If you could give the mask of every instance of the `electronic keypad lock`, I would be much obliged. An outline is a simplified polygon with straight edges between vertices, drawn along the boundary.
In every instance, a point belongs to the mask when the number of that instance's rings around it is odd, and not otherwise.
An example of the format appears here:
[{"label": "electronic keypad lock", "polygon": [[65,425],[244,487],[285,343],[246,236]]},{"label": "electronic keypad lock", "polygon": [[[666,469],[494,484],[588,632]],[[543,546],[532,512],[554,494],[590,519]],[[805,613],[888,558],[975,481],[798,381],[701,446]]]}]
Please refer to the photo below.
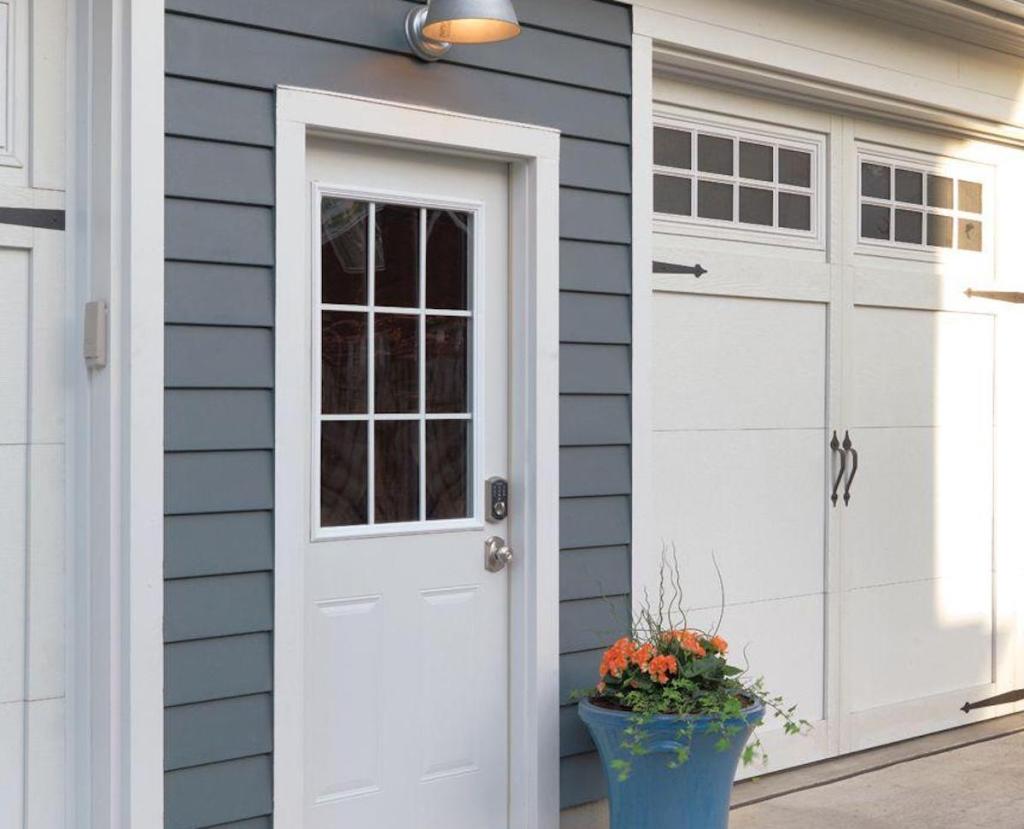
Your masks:
[{"label": "electronic keypad lock", "polygon": [[488,522],[496,523],[502,521],[508,517],[508,511],[509,485],[506,479],[499,477],[491,477],[486,482],[486,518]]}]

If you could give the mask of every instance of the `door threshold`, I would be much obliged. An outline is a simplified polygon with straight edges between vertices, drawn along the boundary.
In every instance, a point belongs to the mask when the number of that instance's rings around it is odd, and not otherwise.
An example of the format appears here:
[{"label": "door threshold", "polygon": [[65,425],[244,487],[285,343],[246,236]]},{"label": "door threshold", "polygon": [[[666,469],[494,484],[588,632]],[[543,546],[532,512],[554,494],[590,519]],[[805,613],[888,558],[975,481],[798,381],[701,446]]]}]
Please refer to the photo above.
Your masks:
[{"label": "door threshold", "polygon": [[925,757],[931,756],[1024,731],[1024,712],[987,720],[838,757],[741,781],[734,786],[731,808],[736,809],[809,789],[815,788]]}]

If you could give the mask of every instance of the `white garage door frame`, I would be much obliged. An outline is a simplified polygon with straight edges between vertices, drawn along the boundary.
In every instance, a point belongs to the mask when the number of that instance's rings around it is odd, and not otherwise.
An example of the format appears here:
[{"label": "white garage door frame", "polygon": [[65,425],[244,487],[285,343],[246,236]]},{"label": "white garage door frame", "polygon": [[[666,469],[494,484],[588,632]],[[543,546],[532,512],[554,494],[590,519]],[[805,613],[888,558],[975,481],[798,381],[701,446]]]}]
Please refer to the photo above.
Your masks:
[{"label": "white garage door frame", "polygon": [[[676,77],[720,88],[755,93],[783,101],[798,101],[824,110],[891,124],[987,141],[1024,149],[1024,134],[1018,124],[996,122],[971,113],[945,110],[935,101],[911,101],[881,92],[887,85],[882,71],[850,76],[842,83],[800,73],[798,57],[790,55],[792,66],[780,65],[787,57],[772,52],[747,49],[742,56],[730,56],[737,43],[717,42],[713,31],[673,16],[647,10],[636,10],[633,44],[634,82],[633,115],[634,168],[633,173],[634,214],[633,221],[633,528],[632,576],[635,602],[642,597],[640,586],[649,582],[660,561],[661,547],[655,531],[652,467],[652,413],[651,367],[655,358],[653,344],[652,261],[655,247],[652,215],[654,77]],[[826,666],[827,709],[838,712],[839,669],[834,658]],[[1010,666],[1001,659],[998,686],[1020,681],[1022,665]],[[828,728],[827,742],[829,755],[845,750],[839,729]],[[1001,626],[1009,621],[1015,629],[1021,621],[1004,601],[997,622]],[[837,588],[837,563],[833,555],[827,565],[829,592]],[[829,610],[830,637],[835,635],[834,605]],[[828,653],[837,654],[837,642],[828,641]]]},{"label": "white garage door frame", "polygon": [[510,437],[513,514],[512,533],[523,553],[510,572],[510,825],[527,829],[555,829],[559,813],[558,756],[558,329],[559,133],[555,130],[408,105],[292,87],[277,88],[276,197],[275,538],[275,751],[274,756],[275,824],[299,827],[302,823],[303,724],[302,611],[304,576],[302,557],[284,554],[307,520],[301,493],[308,472],[301,439],[308,426],[300,388],[310,358],[303,338],[307,276],[303,240],[306,236],[306,141],[311,132],[430,152],[465,155],[507,162],[511,170],[510,307]]}]

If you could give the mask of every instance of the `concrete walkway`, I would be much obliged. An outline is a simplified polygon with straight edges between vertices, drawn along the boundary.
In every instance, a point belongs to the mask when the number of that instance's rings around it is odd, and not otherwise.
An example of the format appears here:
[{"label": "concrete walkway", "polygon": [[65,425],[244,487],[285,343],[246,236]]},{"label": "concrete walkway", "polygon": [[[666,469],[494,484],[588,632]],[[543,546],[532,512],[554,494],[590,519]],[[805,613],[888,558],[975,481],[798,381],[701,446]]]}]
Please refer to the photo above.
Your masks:
[{"label": "concrete walkway", "polygon": [[730,829],[1024,829],[1024,733],[1017,733],[868,772],[849,778],[736,808],[731,812]]}]

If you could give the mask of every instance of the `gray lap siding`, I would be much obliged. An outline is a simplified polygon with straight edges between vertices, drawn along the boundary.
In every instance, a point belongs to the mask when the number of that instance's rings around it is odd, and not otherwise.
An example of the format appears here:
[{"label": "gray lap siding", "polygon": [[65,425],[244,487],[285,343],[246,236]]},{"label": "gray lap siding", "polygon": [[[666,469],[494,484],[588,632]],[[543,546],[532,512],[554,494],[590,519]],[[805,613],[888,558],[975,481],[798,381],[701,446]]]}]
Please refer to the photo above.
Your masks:
[{"label": "gray lap siding", "polygon": [[[409,58],[400,25],[412,3],[400,0],[168,0],[166,84],[165,647],[166,827],[268,827],[272,805],[274,90],[279,83],[315,87],[555,127],[562,131],[561,192],[561,660],[563,705],[571,688],[592,683],[596,652],[623,627],[628,609],[630,537],[630,18],[628,9],[603,0],[516,0],[524,34],[508,44],[454,50],[450,61],[428,66]],[[603,796],[603,787],[589,740],[568,707],[562,709],[562,799],[565,807]]]}]

